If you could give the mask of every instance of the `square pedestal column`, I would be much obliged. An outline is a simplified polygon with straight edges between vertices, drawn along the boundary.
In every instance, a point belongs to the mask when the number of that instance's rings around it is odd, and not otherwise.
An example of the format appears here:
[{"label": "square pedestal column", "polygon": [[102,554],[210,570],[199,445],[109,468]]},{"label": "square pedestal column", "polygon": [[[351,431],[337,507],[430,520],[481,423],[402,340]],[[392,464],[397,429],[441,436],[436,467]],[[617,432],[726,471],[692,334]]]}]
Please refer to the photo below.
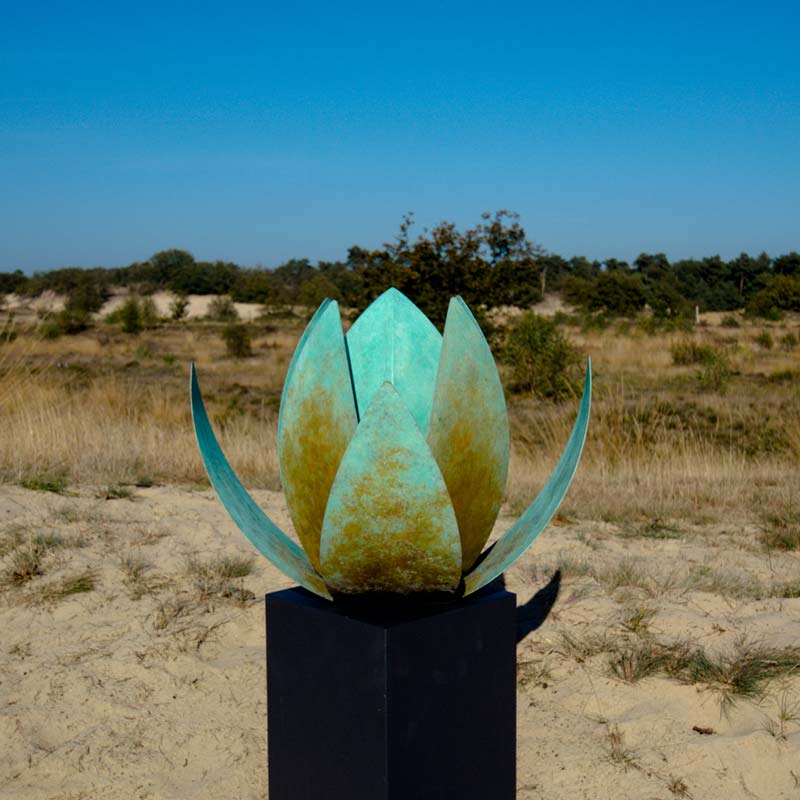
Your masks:
[{"label": "square pedestal column", "polygon": [[454,604],[421,606],[409,599],[408,604],[344,606],[322,600],[299,588],[266,595],[267,647],[269,800],[513,800],[515,793],[516,719],[515,596],[505,591],[478,594]]}]

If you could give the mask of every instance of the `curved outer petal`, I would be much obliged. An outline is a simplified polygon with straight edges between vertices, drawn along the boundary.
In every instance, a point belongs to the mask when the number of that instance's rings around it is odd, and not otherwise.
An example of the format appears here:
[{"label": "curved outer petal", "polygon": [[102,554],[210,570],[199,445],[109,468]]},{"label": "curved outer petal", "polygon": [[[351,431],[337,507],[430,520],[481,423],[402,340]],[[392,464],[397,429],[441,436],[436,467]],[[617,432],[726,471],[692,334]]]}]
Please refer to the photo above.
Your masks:
[{"label": "curved outer petal", "polygon": [[591,361],[588,360],[584,388],[578,416],[565,449],[556,467],[537,497],[511,529],[504,534],[488,552],[485,558],[465,579],[465,595],[476,591],[496,578],[517,560],[545,528],[566,494],[578,464],[583,449],[589,422],[591,399]]},{"label": "curved outer petal", "polygon": [[342,458],[357,425],[355,402],[338,306],[336,302],[326,300],[316,312],[298,344],[285,381],[281,402],[278,432],[278,452],[282,482],[288,506],[298,537],[315,568],[319,571],[319,545],[323,519],[331,487]]},{"label": "curved outer petal", "polygon": [[331,492],[323,526],[321,545],[321,573],[330,589],[348,593],[387,591],[405,593],[417,591],[456,590],[461,578],[461,548],[456,520],[442,476],[426,443],[399,394],[387,381],[381,387],[368,408],[345,454]]},{"label": "curved outer petal", "polygon": [[443,338],[425,315],[405,295],[391,287],[372,303],[359,317],[348,332],[346,338],[359,414],[362,415],[385,380],[391,382],[404,401],[421,431],[427,431],[438,362]]},{"label": "curved outer petal", "polygon": [[308,558],[299,546],[289,539],[256,504],[246,491],[229,465],[216,440],[205,410],[196,376],[194,364],[191,370],[191,404],[194,427],[200,453],[209,478],[220,500],[236,524],[252,544],[271,562],[288,576],[310,591],[328,599],[332,599],[321,578],[314,570]]},{"label": "curved outer petal", "polygon": [[501,505],[509,463],[509,429],[504,395],[493,356],[480,328],[463,300],[458,297],[450,299],[427,439],[445,480],[457,518],[462,542],[464,572],[473,565],[490,534]]}]

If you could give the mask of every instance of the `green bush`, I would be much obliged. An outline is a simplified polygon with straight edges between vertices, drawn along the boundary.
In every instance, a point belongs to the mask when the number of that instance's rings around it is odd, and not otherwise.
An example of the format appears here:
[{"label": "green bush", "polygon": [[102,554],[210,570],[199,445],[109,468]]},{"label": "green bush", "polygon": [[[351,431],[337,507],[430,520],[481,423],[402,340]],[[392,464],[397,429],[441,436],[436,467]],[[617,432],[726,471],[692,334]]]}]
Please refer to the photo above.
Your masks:
[{"label": "green bush", "polygon": [[736,317],[732,315],[727,315],[723,317],[720,323],[722,327],[731,328],[739,328],[740,324]]},{"label": "green bush", "polygon": [[189,300],[186,294],[175,294],[169,305],[171,319],[177,321],[184,319],[188,314]]},{"label": "green bush", "polygon": [[159,318],[155,304],[151,297],[141,298],[135,295],[131,295],[117,309],[106,316],[106,322],[113,324],[120,324],[123,332],[131,334],[135,334],[146,328],[152,328],[157,326]]},{"label": "green bush", "polygon": [[768,319],[778,319],[784,311],[800,312],[800,276],[795,276],[776,274],[766,279],[764,287],[755,293],[750,299],[747,305],[747,311],[752,315]]},{"label": "green bush", "polygon": [[794,350],[800,343],[798,336],[790,332],[781,337],[780,344],[781,349],[788,352]]},{"label": "green bush", "polygon": [[577,388],[573,373],[579,361],[577,349],[553,322],[532,312],[527,312],[507,332],[502,352],[503,359],[511,368],[511,379],[510,390],[518,392],[530,392],[542,398],[559,400],[574,396]]},{"label": "green bush", "polygon": [[210,301],[206,317],[210,320],[221,322],[235,322],[240,317],[232,300],[229,296],[217,296]]},{"label": "green bush", "polygon": [[142,325],[145,329],[150,329],[155,327],[159,324],[160,320],[155,302],[149,295],[140,299],[140,310]]},{"label": "green bush", "polygon": [[224,328],[221,335],[225,343],[227,355],[233,358],[245,358],[253,355],[251,343],[251,337],[247,326],[237,323],[231,323]]},{"label": "green bush", "polygon": [[773,345],[773,339],[771,335],[768,331],[763,331],[758,334],[755,340],[758,345],[762,348],[767,350],[772,349]]},{"label": "green bush", "polygon": [[91,323],[91,318],[89,312],[65,308],[59,312],[51,313],[44,317],[39,331],[45,339],[56,339],[63,335],[74,335],[88,329]]},{"label": "green bush", "polygon": [[701,368],[696,375],[700,388],[723,392],[734,373],[728,356],[725,352],[712,348],[704,359]]}]

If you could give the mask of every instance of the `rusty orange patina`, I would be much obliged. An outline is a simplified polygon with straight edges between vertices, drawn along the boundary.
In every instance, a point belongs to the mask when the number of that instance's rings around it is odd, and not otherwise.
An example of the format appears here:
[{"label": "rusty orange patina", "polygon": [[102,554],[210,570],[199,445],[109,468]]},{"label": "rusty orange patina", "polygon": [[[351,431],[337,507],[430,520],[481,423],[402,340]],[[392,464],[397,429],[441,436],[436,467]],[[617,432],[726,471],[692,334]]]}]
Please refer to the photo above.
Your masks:
[{"label": "rusty orange patina", "polygon": [[428,442],[440,468],[458,521],[462,547],[462,568],[466,572],[475,562],[490,534],[501,504],[508,467],[509,432],[504,396],[492,355],[476,321],[460,297],[451,300],[446,323],[428,435]]},{"label": "rusty orange patina", "polygon": [[304,398],[297,408],[303,424],[295,427],[289,435],[284,436],[281,445],[281,458],[282,480],[293,523],[300,542],[316,570],[320,572],[320,537],[327,503],[339,466],[355,427],[355,413],[349,418],[331,412],[337,407],[328,393],[321,392]]}]

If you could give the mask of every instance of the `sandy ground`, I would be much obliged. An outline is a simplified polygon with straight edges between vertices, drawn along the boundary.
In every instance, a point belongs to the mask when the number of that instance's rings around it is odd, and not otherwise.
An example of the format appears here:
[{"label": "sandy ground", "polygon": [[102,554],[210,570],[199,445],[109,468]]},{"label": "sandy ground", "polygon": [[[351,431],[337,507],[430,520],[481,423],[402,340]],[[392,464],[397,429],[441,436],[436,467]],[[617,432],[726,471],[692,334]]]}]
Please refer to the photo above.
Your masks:
[{"label": "sandy ground", "polygon": [[[87,486],[68,496],[0,486],[0,540],[3,546],[0,613],[0,797],[20,800],[130,798],[265,798],[267,793],[263,593],[290,585],[290,581],[260,557],[251,575],[210,586],[201,582],[197,565],[253,552],[209,491],[160,487],[133,490],[132,498],[106,499],[103,492]],[[800,718],[788,719],[777,734],[778,702],[800,700],[800,676],[771,685],[761,699],[740,700],[725,714],[714,690],[659,675],[630,684],[610,674],[609,660],[630,642],[689,640],[714,652],[728,649],[743,635],[778,647],[800,642],[800,599],[764,598],[751,586],[798,578],[799,554],[767,554],[754,543],[754,531],[692,528],[652,536],[631,527],[561,519],[507,575],[507,587],[517,593],[520,637],[518,648],[518,798],[650,799],[684,797],[711,800],[800,798]],[[45,551],[39,574],[20,584],[7,580],[14,555],[33,537]],[[254,495],[279,524],[289,526],[281,494],[262,491]],[[91,574],[93,590],[63,595],[70,576]],[[644,608],[649,625],[630,622]],[[505,529],[512,520],[502,516],[496,530]],[[690,583],[688,575],[702,576],[706,584]]]},{"label": "sandy ground", "polygon": [[[49,290],[34,298],[22,297],[11,293],[6,299],[8,309],[13,311],[23,319],[34,317],[36,313],[48,311],[55,312],[62,310],[65,305],[65,298]],[[188,295],[187,319],[201,319],[207,315],[210,303],[215,299],[215,295]],[[174,298],[172,292],[160,291],[151,295],[158,314],[165,318],[169,318],[171,314],[170,306]],[[129,296],[128,292],[123,290],[114,293],[95,316],[101,320],[122,305]],[[257,319],[263,308],[259,303],[233,303],[241,320],[250,321]]]}]

